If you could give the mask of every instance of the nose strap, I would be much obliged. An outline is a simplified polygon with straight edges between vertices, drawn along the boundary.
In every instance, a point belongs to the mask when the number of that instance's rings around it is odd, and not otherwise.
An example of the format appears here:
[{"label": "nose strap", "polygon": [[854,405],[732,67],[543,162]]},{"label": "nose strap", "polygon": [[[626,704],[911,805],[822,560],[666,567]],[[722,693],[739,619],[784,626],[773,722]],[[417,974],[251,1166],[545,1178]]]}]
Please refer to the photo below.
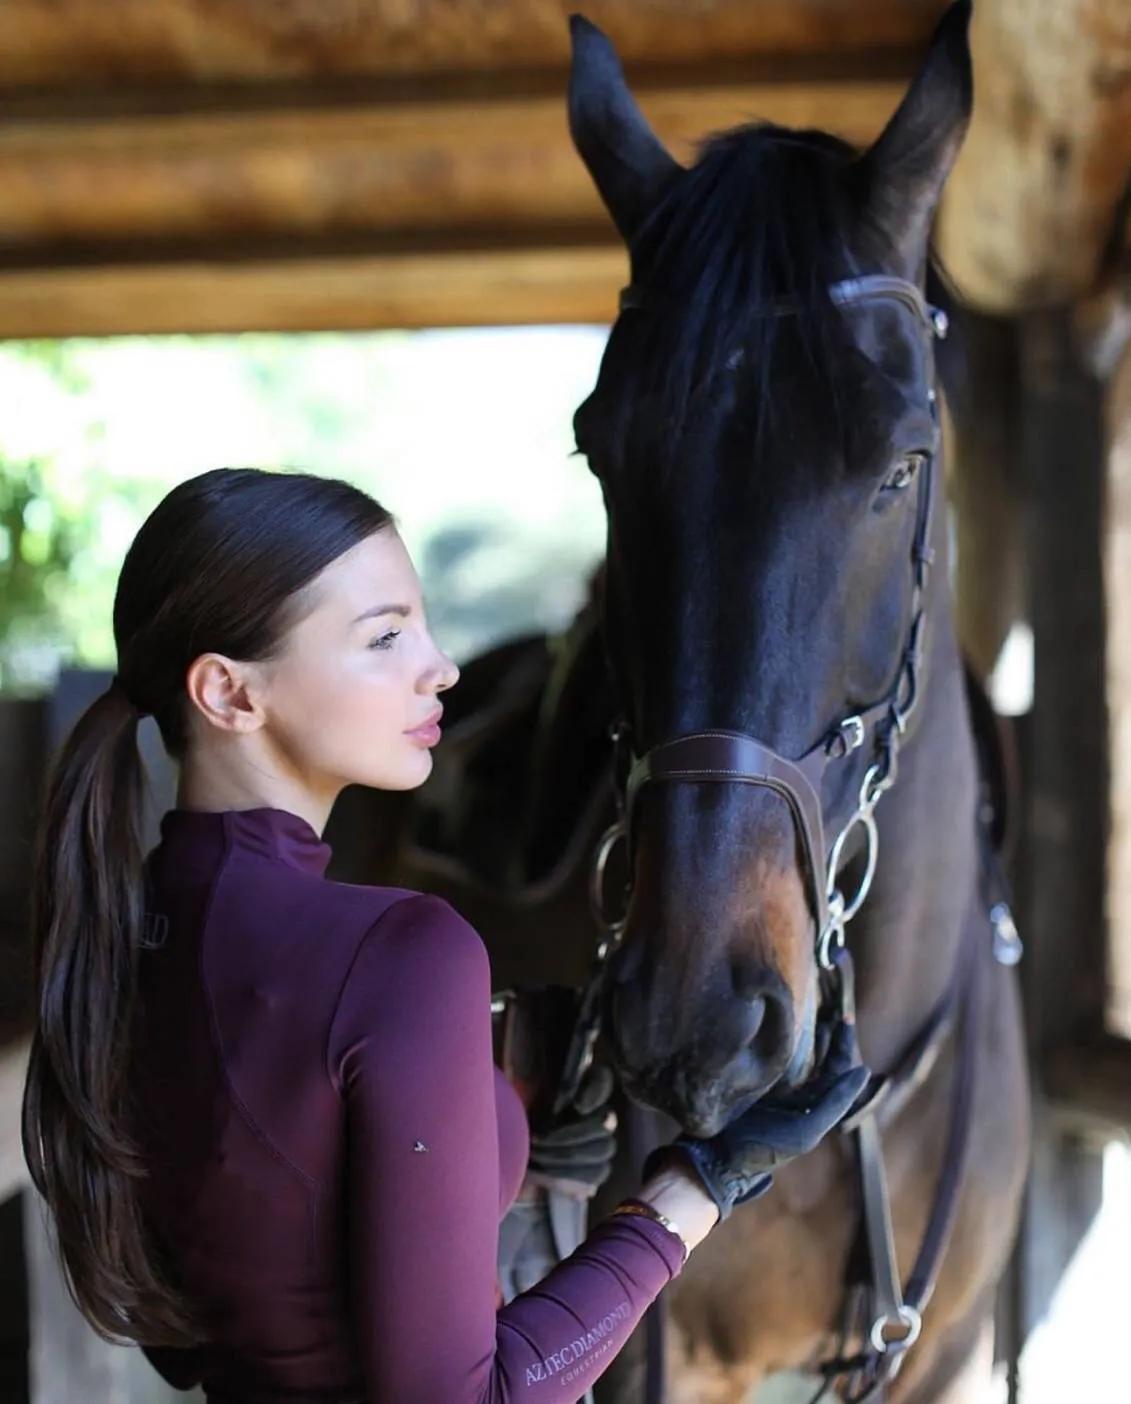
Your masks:
[{"label": "nose strap", "polygon": [[632,816],[635,798],[642,786],[653,781],[689,781],[745,783],[768,788],[787,802],[803,844],[818,931],[823,930],[827,919],[826,864],[820,786],[827,755],[823,745],[794,762],[743,733],[719,729],[690,733],[657,745],[634,762],[626,783],[626,822],[629,834],[633,833]]}]

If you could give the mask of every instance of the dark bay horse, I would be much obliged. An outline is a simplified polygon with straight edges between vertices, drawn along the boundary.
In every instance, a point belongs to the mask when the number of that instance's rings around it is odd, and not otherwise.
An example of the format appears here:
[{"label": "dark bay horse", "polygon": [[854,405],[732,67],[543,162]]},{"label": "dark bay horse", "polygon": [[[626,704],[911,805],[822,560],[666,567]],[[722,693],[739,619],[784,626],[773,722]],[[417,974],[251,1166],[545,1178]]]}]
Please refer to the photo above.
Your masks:
[{"label": "dark bay horse", "polygon": [[[1027,1097],[1016,981],[994,958],[982,892],[975,751],[948,585],[929,310],[922,301],[931,219],[970,117],[969,5],[957,4],[942,19],[917,78],[874,147],[859,154],[827,134],[748,126],[709,140],[689,170],[675,163],[643,120],[605,36],[577,19],[569,111],[575,142],[630,251],[631,279],[592,394],[575,416],[577,439],[604,491],[609,523],[605,623],[625,746],[632,889],[620,946],[612,961],[607,1013],[618,1069],[630,1094],[707,1135],[779,1080],[796,1081],[808,1067],[830,929],[838,942],[836,903],[871,880],[870,896],[851,927],[863,1054],[877,1071],[895,1069],[965,974],[983,993],[970,1041],[974,1069],[967,1177],[925,1327],[889,1397],[941,1399],[988,1321],[993,1290],[1012,1239],[1026,1160]],[[677,1399],[734,1400],[770,1369],[811,1364],[834,1327],[855,1225],[843,1146],[827,1145],[696,1253],[674,1293]],[[955,1034],[886,1132],[896,1258],[915,1259],[945,1158],[960,1040]],[[826,856],[820,829],[846,838]]]},{"label": "dark bay horse", "polygon": [[[965,1370],[986,1343],[994,1291],[1013,1238],[1027,1156],[1027,1089],[1016,979],[994,957],[982,883],[975,742],[952,616],[931,350],[932,317],[922,297],[931,219],[970,115],[968,4],[947,11],[908,94],[874,147],[858,154],[827,134],[753,125],[713,138],[688,169],[665,152],[633,102],[611,44],[587,22],[575,19],[570,111],[574,139],[630,251],[631,285],[608,343],[595,390],[575,416],[577,439],[604,491],[609,527],[601,612],[607,676],[596,634],[579,626],[577,646],[556,657],[535,647],[497,706],[501,729],[470,713],[441,750],[425,842],[395,854],[394,880],[443,892],[480,927],[504,979],[581,980],[589,936],[585,859],[613,805],[604,728],[620,717],[618,782],[629,809],[631,895],[604,978],[605,1034],[625,1089],[674,1124],[708,1135],[777,1082],[802,1079],[811,1061],[815,1020],[845,935],[855,957],[855,994],[864,1058],[880,1075],[916,1065],[883,1126],[894,1255],[906,1279],[944,1191],[960,1094],[967,1088],[965,1167],[923,1327],[892,1383],[865,1397],[908,1403],[975,1398]],[[764,1377],[867,1346],[870,1321],[838,1343],[846,1285],[860,1250],[860,1185],[849,1140],[834,1136],[708,1238],[670,1290],[669,1393],[673,1404],[739,1404]],[[601,1400],[639,1400],[628,1351],[598,1385]],[[846,929],[842,897],[870,884],[867,900]],[[488,780],[493,735],[504,781]],[[486,797],[487,828],[475,819],[475,795]],[[473,863],[454,856],[477,843]]]}]

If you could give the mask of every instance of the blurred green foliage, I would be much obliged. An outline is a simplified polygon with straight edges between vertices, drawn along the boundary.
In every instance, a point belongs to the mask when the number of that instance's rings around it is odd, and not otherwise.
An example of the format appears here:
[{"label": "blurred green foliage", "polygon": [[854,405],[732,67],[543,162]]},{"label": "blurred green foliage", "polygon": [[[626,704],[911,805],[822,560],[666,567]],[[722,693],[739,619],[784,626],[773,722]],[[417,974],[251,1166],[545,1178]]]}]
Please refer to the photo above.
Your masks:
[{"label": "blurred green foliage", "polygon": [[10,692],[36,680],[34,658],[54,640],[62,646],[65,632],[56,604],[77,550],[74,524],[61,519],[45,489],[42,462],[20,462],[0,458],[0,690]]},{"label": "blurred green foliage", "polygon": [[[9,694],[37,693],[49,686],[61,663],[80,659],[87,644],[105,659],[108,634],[112,658],[112,634],[103,608],[92,638],[82,626],[82,603],[86,587],[98,573],[93,562],[100,548],[103,517],[96,505],[99,496],[124,494],[138,502],[137,491],[88,466],[70,482],[54,453],[37,451],[36,437],[50,445],[52,434],[30,435],[15,428],[23,414],[43,413],[52,400],[80,404],[90,385],[71,343],[30,340],[5,346],[8,418],[0,433],[0,691]],[[97,442],[102,428],[93,417],[84,427],[82,437],[89,445]]]},{"label": "blurred green foliage", "polygon": [[584,592],[584,577],[601,550],[605,526],[599,488],[582,463],[572,459],[571,412],[592,386],[603,339],[601,328],[527,328],[399,333],[128,337],[0,344],[0,691],[49,690],[60,665],[115,667],[111,608],[121,561],[143,519],[173,485],[222,464],[300,469],[348,479],[389,506],[420,570],[436,636],[460,659],[515,632],[565,625]]}]

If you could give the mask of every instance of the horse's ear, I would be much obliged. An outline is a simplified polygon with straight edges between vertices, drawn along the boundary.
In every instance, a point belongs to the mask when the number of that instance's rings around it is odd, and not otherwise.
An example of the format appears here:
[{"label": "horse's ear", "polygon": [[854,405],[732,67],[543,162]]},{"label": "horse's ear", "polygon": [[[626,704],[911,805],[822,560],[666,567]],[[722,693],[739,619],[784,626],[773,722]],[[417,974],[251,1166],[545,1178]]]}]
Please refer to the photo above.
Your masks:
[{"label": "horse's ear", "polygon": [[615,49],[603,32],[578,13],[569,18],[573,52],[569,89],[569,117],[571,136],[623,238],[628,244],[667,183],[682,169],[661,144],[646,121],[629,90]]},{"label": "horse's ear", "polygon": [[971,0],[956,0],[941,18],[933,34],[925,60],[900,105],[871,149],[861,159],[867,185],[869,213],[912,277],[917,272],[925,255],[931,222],[945,182],[957,156],[969,123],[972,107],[972,71],[968,33],[972,7]]}]

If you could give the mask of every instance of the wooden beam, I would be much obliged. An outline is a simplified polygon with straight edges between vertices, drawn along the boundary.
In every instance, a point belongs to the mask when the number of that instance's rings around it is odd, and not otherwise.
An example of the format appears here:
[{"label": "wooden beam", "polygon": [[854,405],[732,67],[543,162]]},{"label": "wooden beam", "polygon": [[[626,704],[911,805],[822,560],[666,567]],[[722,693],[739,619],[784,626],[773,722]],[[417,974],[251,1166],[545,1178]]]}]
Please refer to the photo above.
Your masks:
[{"label": "wooden beam", "polygon": [[[568,138],[563,98],[551,96],[279,110],[19,118],[0,130],[0,337],[21,337],[180,331],[294,330],[610,320],[626,263],[614,231]],[[666,88],[644,92],[642,104],[664,139],[684,158],[704,134],[759,116],[792,125],[832,126],[856,143],[870,140],[898,101],[901,84],[889,78],[863,82],[752,83],[722,88]]]},{"label": "wooden beam", "polygon": [[971,129],[948,186],[940,220],[939,243],[947,267],[965,297],[989,311],[1010,311],[1075,300],[1095,285],[1131,167],[1131,9],[1124,0],[978,0],[972,23],[976,105]]},{"label": "wooden beam", "polygon": [[[8,119],[0,129],[0,246],[48,262],[72,244],[90,247],[125,239],[143,247],[167,239],[229,244],[248,237],[286,238],[413,230],[547,229],[567,223],[612,231],[586,171],[568,137],[563,91],[551,95],[474,101],[414,102],[254,111]],[[668,88],[641,93],[643,108],[678,157],[688,159],[703,135],[756,118],[767,118],[787,125],[827,127],[859,144],[872,140],[898,102],[903,84],[891,79],[851,82],[827,79],[792,83],[766,82],[707,88]]]},{"label": "wooden beam", "polygon": [[20,1113],[29,1047],[28,1041],[23,1040],[0,1049],[0,1202],[24,1187],[28,1180],[20,1134]]},{"label": "wooden beam", "polygon": [[[206,0],[70,0],[6,0],[0,8],[0,86],[226,80],[262,81],[288,76],[413,74],[563,68],[568,56],[568,17],[577,0],[499,0],[488,6],[444,0],[287,0],[245,0],[220,5]],[[657,4],[648,0],[588,0],[584,12],[614,37],[627,62],[657,61],[710,67],[720,59],[917,49],[927,37],[946,0],[774,0],[753,6],[748,0],[702,0],[690,5]]]},{"label": "wooden beam", "polygon": [[0,272],[0,338],[176,332],[299,331],[525,323],[607,322],[615,315],[616,292],[626,279],[627,260],[620,246],[562,247],[527,250],[496,249],[413,254],[283,259],[230,263],[185,262],[156,266],[120,265]]}]

